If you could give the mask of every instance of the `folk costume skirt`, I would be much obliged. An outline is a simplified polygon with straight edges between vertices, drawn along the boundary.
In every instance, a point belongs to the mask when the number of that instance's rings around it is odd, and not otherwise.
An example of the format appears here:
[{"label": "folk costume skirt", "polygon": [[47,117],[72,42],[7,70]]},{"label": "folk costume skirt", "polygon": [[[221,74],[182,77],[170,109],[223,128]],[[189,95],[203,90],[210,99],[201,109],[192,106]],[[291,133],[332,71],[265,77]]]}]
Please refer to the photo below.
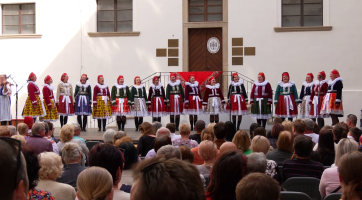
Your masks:
[{"label": "folk costume skirt", "polygon": [[323,96],[320,96],[318,99],[318,96],[314,96],[312,103],[310,112],[310,116],[313,118],[329,118],[329,115],[327,114],[321,114],[320,112],[322,107],[323,101]]},{"label": "folk costume skirt", "polygon": [[127,116],[131,115],[130,106],[129,108],[128,102],[128,98],[116,98],[116,105],[113,105],[112,110],[113,108],[113,115],[116,116]]},{"label": "folk costume skirt", "polygon": [[[238,94],[239,95],[232,95],[230,99],[230,102],[227,104],[226,109],[228,113],[231,112],[231,115],[247,115],[249,114],[244,97],[242,95]],[[229,108],[231,107],[231,109]],[[230,105],[231,103],[231,106]]]},{"label": "folk costume skirt", "polygon": [[169,101],[170,107],[167,107],[167,110],[168,114],[173,115],[179,115],[183,113],[183,101],[181,95],[173,94],[171,94],[170,97]]},{"label": "folk costume skirt", "polygon": [[271,105],[268,105],[268,98],[254,98],[254,103],[251,108],[251,117],[258,119],[268,119],[272,118]]},{"label": "folk costume skirt", "polygon": [[276,106],[275,112],[275,116],[283,118],[293,118],[298,116],[298,108],[297,108],[294,95],[279,95],[278,102]]},{"label": "folk costume skirt", "polygon": [[152,98],[151,99],[151,107],[149,115],[153,117],[162,117],[167,115],[165,102],[163,97],[154,97]]},{"label": "folk costume skirt", "polygon": [[340,117],[343,117],[344,114],[343,109],[342,100],[337,108],[336,103],[336,99],[337,93],[327,93],[324,98],[322,105],[322,107],[320,113],[323,114],[332,114],[336,115]]},{"label": "folk costume skirt", "polygon": [[311,102],[310,99],[310,95],[305,95],[307,96],[304,96],[303,100],[302,100],[300,112],[301,116],[302,119],[311,118],[312,118],[314,117],[310,115],[310,112],[312,107],[310,103]]},{"label": "folk costume skirt", "polygon": [[[202,103],[202,101],[198,95],[192,96],[190,95],[188,99],[188,107],[184,106],[183,110],[183,114],[192,115],[198,115],[203,114]],[[186,106],[186,103],[185,104]]]},{"label": "folk costume skirt", "polygon": [[[54,99],[50,99],[51,103],[51,110],[49,110],[48,106],[45,106],[46,114],[46,116],[42,117],[39,119],[40,121],[49,122],[54,122],[58,120],[59,118],[57,108],[55,104]],[[45,99],[44,101],[43,99],[43,104],[46,105]]]},{"label": "folk costume skirt", "polygon": [[75,100],[75,104],[74,107],[75,111],[75,115],[88,115],[86,116],[92,115],[92,111],[91,106],[93,104],[91,104],[89,96],[83,95],[78,95]]},{"label": "folk costume skirt", "polygon": [[34,117],[32,118],[38,117],[42,117],[46,116],[46,111],[43,103],[40,99],[38,95],[36,95],[37,106],[38,107],[34,108],[31,100],[29,96],[28,96],[26,101],[25,106],[23,113],[23,117]]},{"label": "folk costume skirt", "polygon": [[71,96],[61,95],[59,96],[58,111],[59,115],[64,116],[71,116],[75,115],[73,100],[73,97]]},{"label": "folk costume skirt", "polygon": [[135,98],[134,101],[134,108],[130,109],[132,110],[132,116],[138,117],[142,117],[149,116],[149,113],[147,108],[145,99],[143,98]]},{"label": "folk costume skirt", "polygon": [[0,98],[0,121],[11,121],[12,119],[11,112],[11,108],[10,97],[6,95],[1,95]]},{"label": "folk costume skirt", "polygon": [[93,107],[92,115],[93,119],[108,119],[112,117],[112,107],[110,99],[109,100],[108,96],[97,96],[97,105]]},{"label": "folk costume skirt", "polygon": [[207,106],[204,112],[205,114],[216,115],[220,114],[224,112],[224,107],[222,103],[220,98],[218,97],[212,97],[208,98]]}]

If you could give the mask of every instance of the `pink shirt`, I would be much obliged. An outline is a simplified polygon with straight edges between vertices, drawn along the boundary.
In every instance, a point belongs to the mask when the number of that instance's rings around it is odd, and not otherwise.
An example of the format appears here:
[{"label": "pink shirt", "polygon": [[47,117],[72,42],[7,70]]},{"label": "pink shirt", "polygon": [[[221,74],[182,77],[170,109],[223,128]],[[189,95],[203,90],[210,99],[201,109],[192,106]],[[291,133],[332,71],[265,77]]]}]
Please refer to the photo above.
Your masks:
[{"label": "pink shirt", "polygon": [[[332,192],[337,189],[340,185],[340,183],[338,173],[338,168],[336,167],[331,167],[333,168],[329,168],[325,169],[323,173],[321,178],[319,187],[320,193],[322,197],[323,198],[327,196]],[[338,193],[342,193],[342,187],[341,189],[336,192]]]}]

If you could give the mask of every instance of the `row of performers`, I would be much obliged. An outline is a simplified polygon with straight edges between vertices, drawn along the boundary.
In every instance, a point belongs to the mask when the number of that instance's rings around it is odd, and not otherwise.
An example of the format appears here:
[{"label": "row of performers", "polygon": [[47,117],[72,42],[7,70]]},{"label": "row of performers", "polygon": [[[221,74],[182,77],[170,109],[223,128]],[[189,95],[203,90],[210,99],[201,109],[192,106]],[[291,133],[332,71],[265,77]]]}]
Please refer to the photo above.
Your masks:
[{"label": "row of performers", "polygon": [[[233,123],[238,131],[242,120],[242,115],[249,115],[247,107],[248,97],[243,82],[235,72],[232,76],[232,82],[229,87],[228,94],[229,103],[225,106],[225,101],[220,86],[212,76],[208,81],[204,95],[202,99],[199,85],[194,76],[190,75],[184,89],[174,73],[170,73],[170,80],[165,91],[157,76],[153,78],[153,83],[150,88],[147,97],[146,90],[139,76],[135,77],[133,87],[129,88],[124,82],[124,76],[119,76],[111,91],[105,83],[102,75],[98,75],[98,82],[93,89],[93,93],[86,74],[82,75],[80,81],[76,86],[74,94],[72,85],[68,81],[68,75],[64,73],[61,77],[61,82],[58,86],[56,98],[53,94],[52,78],[48,76],[44,79],[43,96],[43,101],[39,100],[40,90],[35,82],[37,78],[32,72],[29,77],[28,90],[28,96],[22,116],[40,117],[41,121],[56,121],[59,114],[61,125],[66,124],[68,116],[77,115],[79,124],[84,132],[87,122],[87,116],[92,115],[93,119],[98,119],[98,128],[105,130],[106,119],[116,115],[118,128],[123,131],[127,116],[135,116],[136,131],[143,121],[143,117],[152,116],[154,121],[161,121],[161,117],[170,115],[170,121],[178,127],[181,114],[188,114],[192,129],[200,114],[210,114],[210,122],[218,122],[220,113],[231,113]],[[274,100],[275,108],[275,115],[283,119],[287,118],[292,121],[298,114],[297,106],[301,103],[301,114],[302,118],[318,119],[319,125],[324,125],[324,118],[331,116],[334,124],[338,122],[338,117],[343,116],[342,95],[343,84],[338,71],[334,69],[330,75],[331,79],[328,83],[325,79],[325,72],[318,73],[318,81],[313,81],[313,74],[307,74],[306,80],[303,84],[299,99],[295,84],[291,81],[287,72],[282,73],[282,80],[277,87]],[[272,112],[271,108],[273,92],[270,83],[266,81],[264,73],[259,73],[258,80],[252,88],[250,101],[252,117],[256,118],[259,124],[265,127],[268,118],[272,118]]]}]

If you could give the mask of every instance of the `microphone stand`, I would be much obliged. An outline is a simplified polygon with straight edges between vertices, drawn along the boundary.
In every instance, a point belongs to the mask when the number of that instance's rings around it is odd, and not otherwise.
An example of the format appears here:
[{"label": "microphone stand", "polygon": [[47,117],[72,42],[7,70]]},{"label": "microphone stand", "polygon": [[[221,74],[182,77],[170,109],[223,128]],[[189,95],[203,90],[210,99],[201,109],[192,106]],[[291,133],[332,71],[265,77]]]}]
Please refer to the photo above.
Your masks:
[{"label": "microphone stand", "polygon": [[14,95],[15,97],[16,95],[16,119],[15,124],[16,130],[17,132],[18,118],[18,94],[21,89],[25,86],[26,83],[27,85],[27,81],[21,86],[19,90],[18,89],[18,85],[13,78],[14,77],[9,76],[10,79],[14,82],[16,87],[16,91]]}]

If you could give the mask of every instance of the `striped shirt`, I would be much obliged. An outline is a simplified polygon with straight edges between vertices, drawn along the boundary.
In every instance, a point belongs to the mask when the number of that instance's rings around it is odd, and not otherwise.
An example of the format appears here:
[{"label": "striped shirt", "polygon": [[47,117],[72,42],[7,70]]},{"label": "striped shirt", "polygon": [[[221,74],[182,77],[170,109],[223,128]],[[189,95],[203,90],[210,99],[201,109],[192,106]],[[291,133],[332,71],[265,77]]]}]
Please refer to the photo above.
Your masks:
[{"label": "striped shirt", "polygon": [[285,160],[283,164],[283,181],[287,180],[288,178],[295,177],[312,177],[320,179],[324,169],[323,165],[319,162],[314,161],[307,159],[298,159],[298,158],[295,160]]}]

